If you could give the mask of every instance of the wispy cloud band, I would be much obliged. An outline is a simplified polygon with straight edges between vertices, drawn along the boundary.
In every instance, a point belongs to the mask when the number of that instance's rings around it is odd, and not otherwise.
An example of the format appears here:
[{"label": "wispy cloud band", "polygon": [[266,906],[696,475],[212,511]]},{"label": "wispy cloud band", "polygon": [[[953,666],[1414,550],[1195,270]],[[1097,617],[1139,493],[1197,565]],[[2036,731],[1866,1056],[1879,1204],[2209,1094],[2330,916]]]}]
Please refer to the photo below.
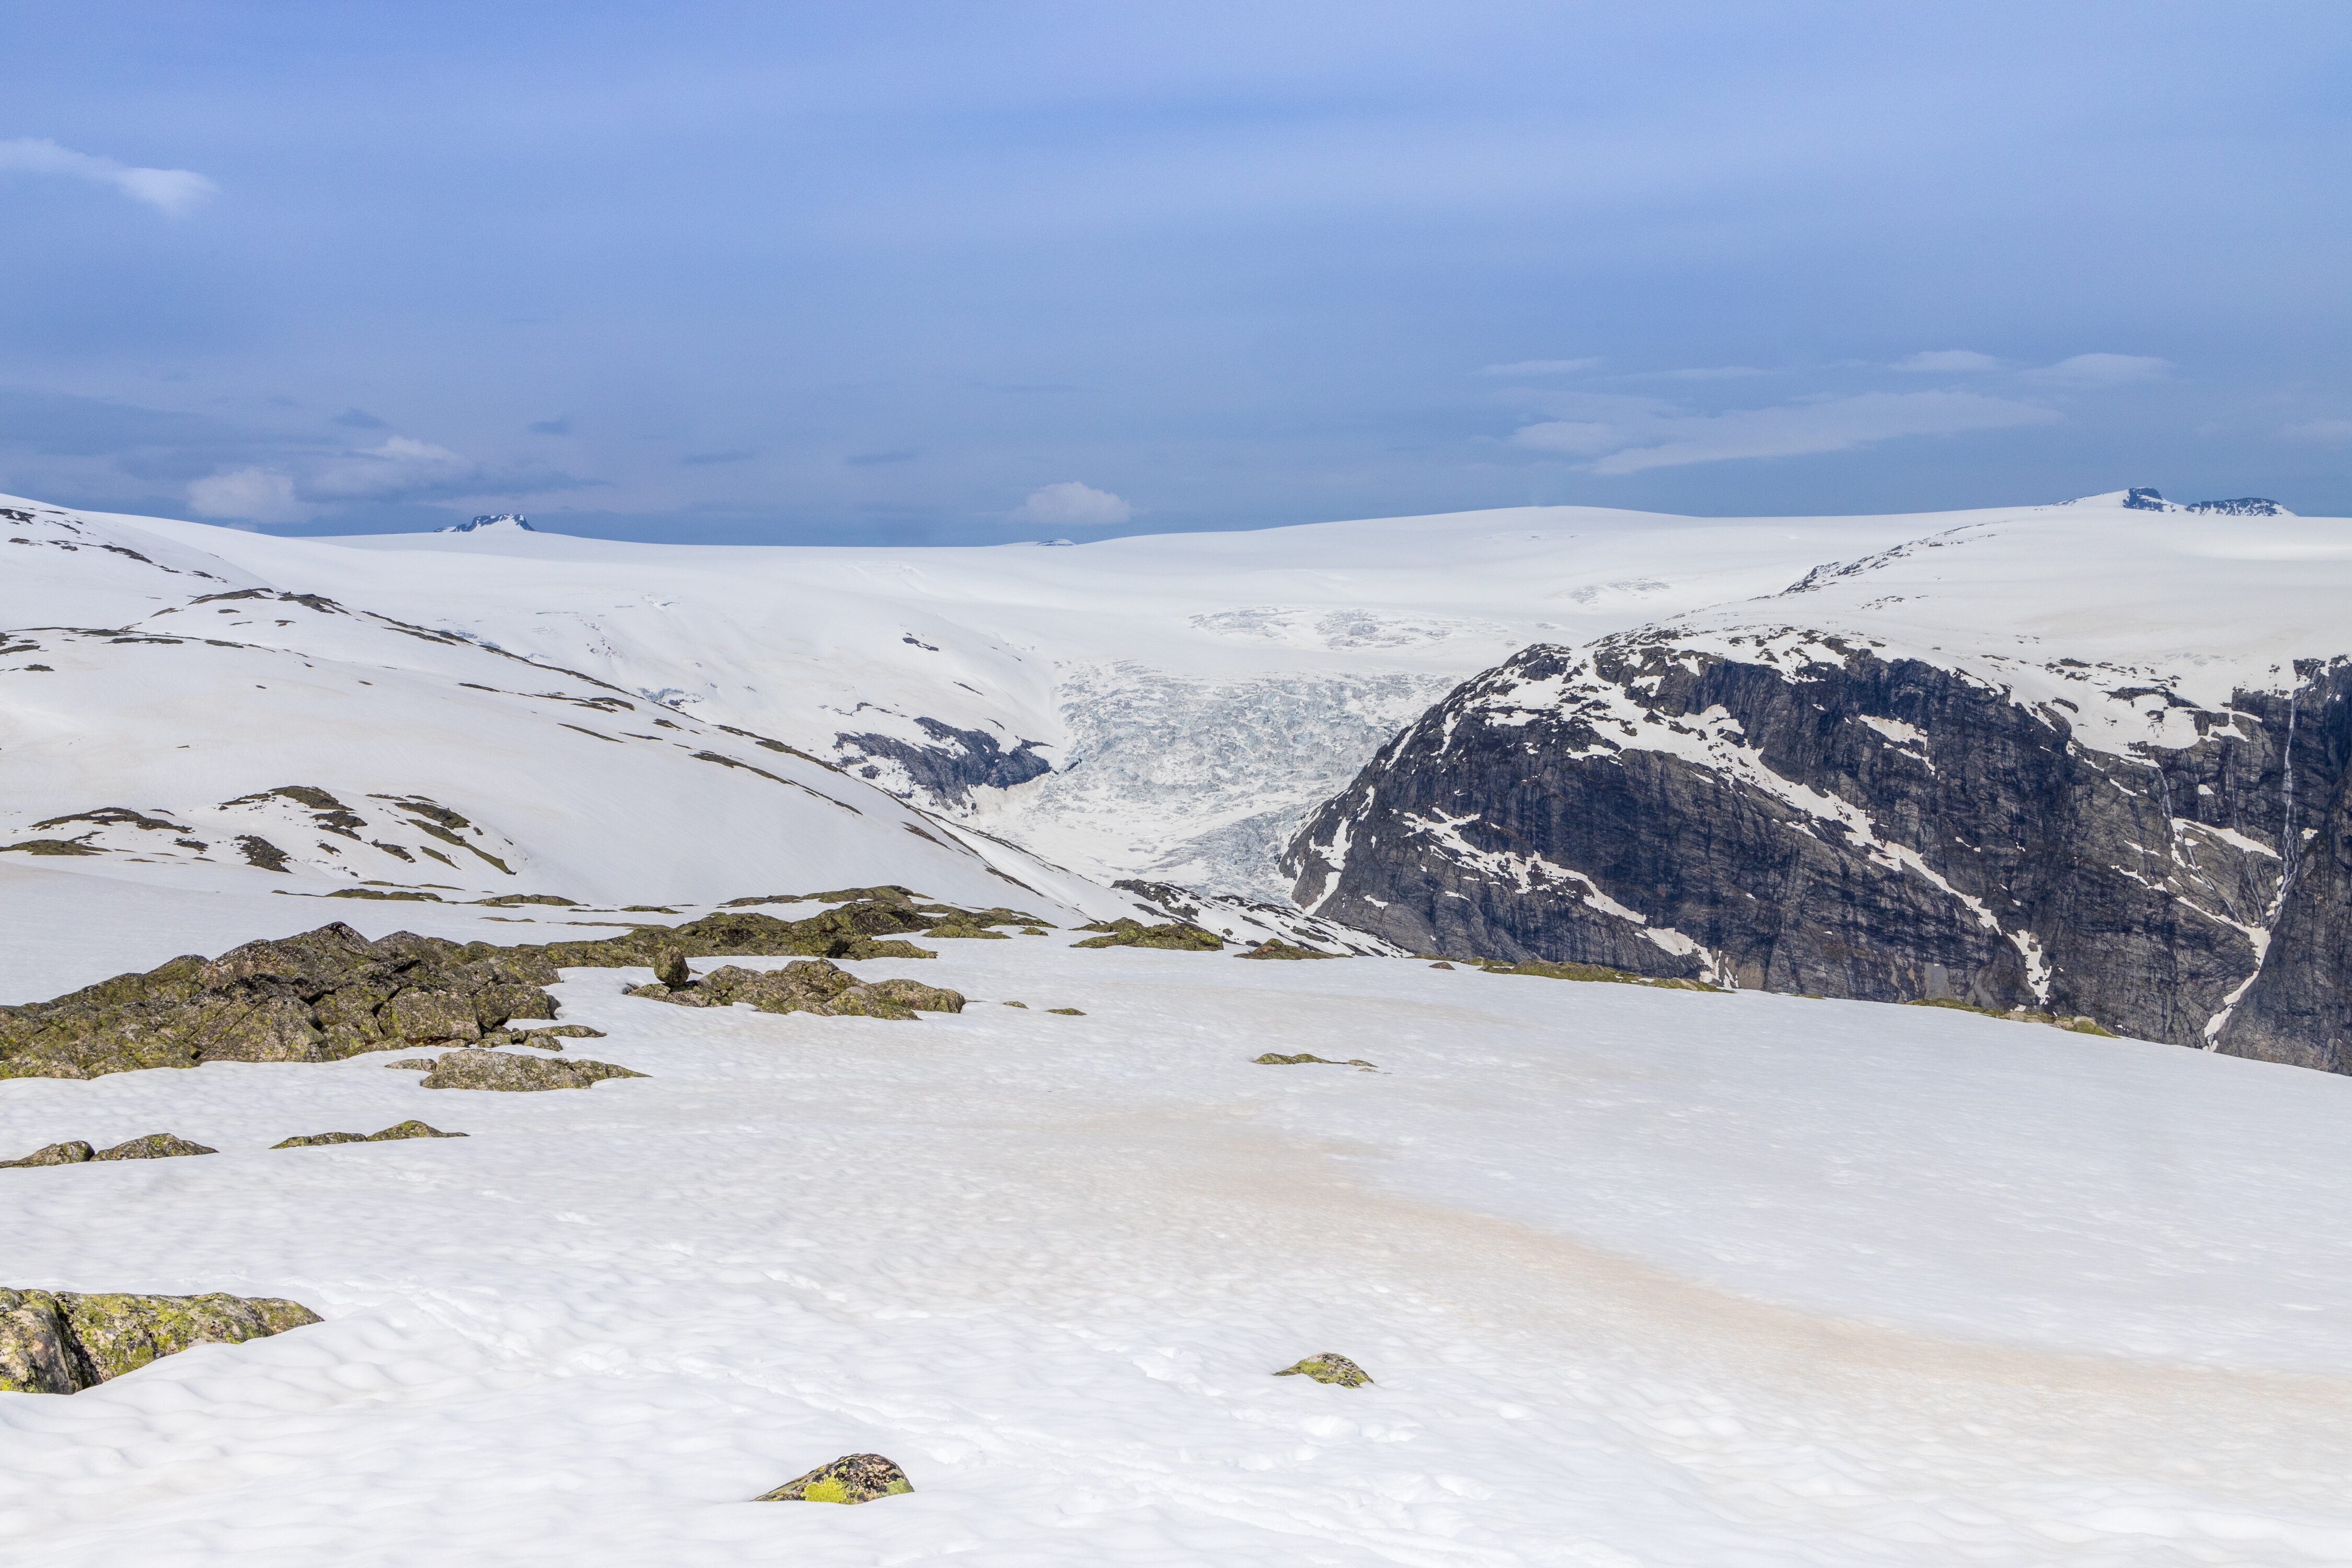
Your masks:
[{"label": "wispy cloud band", "polygon": [[129,165],[110,157],[77,152],[41,137],[0,141],[0,173],[56,174],[110,184],[125,195],[151,205],[171,217],[185,216],[217,193],[218,187],[208,178],[187,170],[149,168]]},{"label": "wispy cloud band", "polygon": [[1612,410],[1606,418],[1543,422],[1520,428],[1513,438],[1520,446],[1594,458],[1591,472],[1626,475],[1647,469],[1726,460],[1833,452],[1903,436],[1938,435],[2055,423],[2063,416],[2049,408],[1965,392],[1878,393],[1700,416],[1650,403]]}]

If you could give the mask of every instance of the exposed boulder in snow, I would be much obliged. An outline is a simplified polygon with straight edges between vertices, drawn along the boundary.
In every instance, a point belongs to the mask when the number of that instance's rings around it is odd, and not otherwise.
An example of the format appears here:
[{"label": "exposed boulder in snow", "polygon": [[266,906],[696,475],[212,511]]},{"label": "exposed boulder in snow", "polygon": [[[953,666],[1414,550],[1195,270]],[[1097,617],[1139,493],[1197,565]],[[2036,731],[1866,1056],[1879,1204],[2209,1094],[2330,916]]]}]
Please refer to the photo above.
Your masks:
[{"label": "exposed boulder in snow", "polygon": [[761,1495],[752,1500],[803,1500],[859,1505],[887,1496],[908,1493],[913,1489],[902,1468],[883,1456],[869,1453],[847,1455]]},{"label": "exposed boulder in snow", "polygon": [[824,959],[797,961],[773,971],[755,971],[730,964],[715,969],[696,981],[676,986],[660,983],[632,988],[630,994],[688,1006],[727,1006],[741,1004],[772,1014],[807,1013],[823,1016],[866,1016],[911,1020],[918,1010],[961,1013],[966,999],[955,992],[905,979],[863,982]]},{"label": "exposed boulder in snow", "polygon": [[589,1088],[604,1079],[648,1076],[614,1064],[584,1059],[557,1061],[540,1058],[521,1058],[478,1048],[463,1047],[444,1053],[420,1084],[424,1089],[530,1091]]},{"label": "exposed boulder in snow", "polygon": [[1079,928],[1104,933],[1072,944],[1076,948],[1099,949],[1124,946],[1191,951],[1219,951],[1225,945],[1220,936],[1185,922],[1171,922],[1148,926],[1138,921],[1123,918],[1114,921],[1094,923]]},{"label": "exposed boulder in snow", "polygon": [[45,1146],[30,1154],[14,1160],[0,1162],[0,1168],[14,1167],[32,1167],[86,1163],[94,1157],[94,1150],[89,1142],[79,1141],[68,1141]]},{"label": "exposed boulder in snow", "polygon": [[92,1157],[97,1161],[112,1161],[181,1157],[215,1154],[218,1150],[168,1133],[155,1133],[136,1138],[99,1152]]},{"label": "exposed boulder in snow", "polygon": [[1303,1375],[1320,1383],[1352,1388],[1370,1384],[1373,1381],[1359,1365],[1347,1357],[1331,1352],[1323,1352],[1307,1358],[1273,1374],[1276,1376]]},{"label": "exposed boulder in snow", "polygon": [[92,1294],[0,1289],[0,1392],[70,1394],[139,1369],[163,1357],[202,1343],[236,1343],[322,1321],[314,1312],[289,1300],[212,1294],[189,1297],[110,1293]]},{"label": "exposed boulder in snow", "polygon": [[423,1138],[440,1139],[467,1137],[465,1133],[442,1131],[421,1121],[411,1119],[366,1135],[346,1132],[334,1132],[290,1137],[272,1145],[271,1149],[281,1149],[364,1142],[387,1142]]},{"label": "exposed boulder in snow", "polygon": [[1306,960],[1336,958],[1343,955],[1326,952],[1304,946],[1286,943],[1277,939],[1263,942],[1239,954],[1244,959],[1265,960]]}]

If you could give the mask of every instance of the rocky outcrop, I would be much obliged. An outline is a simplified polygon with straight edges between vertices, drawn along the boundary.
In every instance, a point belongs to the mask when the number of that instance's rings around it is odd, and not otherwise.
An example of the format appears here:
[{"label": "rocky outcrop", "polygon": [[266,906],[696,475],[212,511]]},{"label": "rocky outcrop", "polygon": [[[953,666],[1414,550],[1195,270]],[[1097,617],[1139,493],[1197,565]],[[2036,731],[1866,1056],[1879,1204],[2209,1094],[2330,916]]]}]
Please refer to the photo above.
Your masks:
[{"label": "rocky outcrop", "polygon": [[2237,690],[2225,703],[2199,702],[2177,679],[2067,658],[1979,662],[2000,679],[1860,639],[1788,629],[1699,636],[1658,629],[1603,639],[1583,649],[1538,646],[1465,684],[1393,741],[1293,842],[1286,859],[1301,904],[1424,952],[1584,964],[1719,984],[1880,1001],[1929,999],[2095,1021],[2118,1033],[2343,1071],[2352,1060],[2352,663],[2304,661],[2290,692]]},{"label": "rocky outcrop", "polygon": [[1072,944],[1073,948],[1097,949],[1115,947],[1135,947],[1190,951],[1222,951],[1223,940],[1213,932],[1185,922],[1173,922],[1147,926],[1134,919],[1122,918],[1113,921],[1091,923],[1078,929],[1104,933]]},{"label": "rocky outcrop", "polygon": [[389,1142],[419,1138],[440,1139],[467,1137],[466,1133],[440,1131],[424,1121],[411,1119],[366,1135],[346,1132],[335,1132],[291,1137],[272,1145],[272,1150],[364,1142]]},{"label": "rocky outcrop", "polygon": [[539,987],[558,978],[554,967],[534,953],[399,933],[373,942],[337,922],[284,941],[252,942],[215,959],[183,956],[143,974],[125,974],[47,1003],[0,1008],[0,1076],[89,1077],[135,1068],[194,1066],[206,1061],[323,1061],[402,1044],[472,1039],[518,1016],[552,1017],[554,1005]]},{"label": "rocky outcrop", "polygon": [[1252,1059],[1255,1065],[1344,1065],[1376,1070],[1376,1065],[1359,1058],[1338,1061],[1307,1053],[1287,1055],[1269,1052]]},{"label": "rocky outcrop", "polygon": [[0,1162],[0,1168],[46,1166],[85,1163],[209,1155],[219,1151],[168,1133],[155,1133],[135,1138],[102,1150],[95,1150],[88,1142],[69,1141],[49,1145],[20,1159]]},{"label": "rocky outcrop", "polygon": [[899,795],[916,795],[941,805],[969,805],[973,788],[1006,789],[1053,772],[1051,763],[1037,752],[1038,742],[1023,740],[1009,752],[987,731],[960,729],[924,716],[912,721],[933,742],[925,744],[877,733],[838,733],[834,745],[844,767]]},{"label": "rocky outcrop", "polygon": [[1342,955],[1322,952],[1310,948],[1286,943],[1276,938],[1255,945],[1237,956],[1244,959],[1292,961],[1337,958]]},{"label": "rocky outcrop", "polygon": [[918,907],[902,889],[887,898],[860,900],[794,922],[733,910],[676,927],[646,926],[604,940],[510,946],[453,942],[401,931],[373,942],[339,921],[291,938],[247,943],[215,959],[184,955],[146,973],[124,974],[48,1002],[0,1007],[0,1076],[79,1079],[145,1068],[190,1067],[213,1060],[320,1062],[407,1045],[478,1044],[514,1020],[553,1019],[555,1005],[541,987],[556,983],[562,967],[650,967],[665,953],[686,958],[727,955],[926,959],[936,953],[894,937],[947,924],[978,927],[1034,920],[1012,910],[968,911],[940,905]]},{"label": "rocky outcrop", "polygon": [[509,1091],[534,1091],[589,1088],[608,1079],[639,1078],[648,1076],[614,1064],[592,1060],[554,1060],[542,1058],[516,1057],[478,1048],[462,1048],[443,1053],[421,1084],[425,1089]]},{"label": "rocky outcrop", "polygon": [[837,1459],[759,1496],[754,1500],[803,1500],[858,1505],[887,1496],[909,1493],[913,1489],[900,1466],[878,1454],[852,1454]]},{"label": "rocky outcrop", "polygon": [[902,1020],[914,1018],[919,1011],[960,1013],[967,1001],[960,993],[906,979],[861,981],[826,960],[803,960],[772,971],[752,971],[735,965],[720,966],[697,980],[673,984],[659,982],[631,988],[630,994],[681,1005],[703,1007],[744,1005],[773,1014],[807,1013],[822,1016],[866,1016]]},{"label": "rocky outcrop", "polygon": [[0,1289],[0,1392],[70,1394],[138,1369],[163,1357],[201,1343],[236,1343],[319,1322],[322,1320],[298,1302],[274,1298],[246,1299],[219,1293],[190,1297]]},{"label": "rocky outcrop", "polygon": [[1303,1375],[1320,1383],[1352,1388],[1370,1384],[1373,1381],[1360,1366],[1348,1358],[1332,1352],[1323,1352],[1305,1359],[1273,1374],[1276,1376]]}]

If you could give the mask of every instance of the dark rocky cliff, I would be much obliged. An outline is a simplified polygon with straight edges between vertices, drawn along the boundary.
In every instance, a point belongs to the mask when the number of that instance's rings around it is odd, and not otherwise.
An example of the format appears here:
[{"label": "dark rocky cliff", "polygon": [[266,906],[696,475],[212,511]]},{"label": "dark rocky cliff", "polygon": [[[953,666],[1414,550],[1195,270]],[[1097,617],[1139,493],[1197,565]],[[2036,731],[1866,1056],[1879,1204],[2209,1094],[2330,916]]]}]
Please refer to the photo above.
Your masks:
[{"label": "dark rocky cliff", "polygon": [[[1582,650],[1538,646],[1464,685],[1395,740],[1308,823],[1285,857],[1301,906],[1423,952],[1581,962],[1773,990],[1883,1001],[1940,998],[2082,1015],[2132,1036],[2339,1070],[2352,1065],[2352,663],[2299,664],[2292,694],[2239,692],[2222,708],[2200,707],[2164,680],[2064,659],[2032,671],[2054,695],[2029,703],[2015,689],[1868,642],[1781,631],[1698,648],[1657,630],[1606,639]],[[2128,710],[2172,742],[2101,751],[2078,742],[2077,718],[2091,703]]]}]

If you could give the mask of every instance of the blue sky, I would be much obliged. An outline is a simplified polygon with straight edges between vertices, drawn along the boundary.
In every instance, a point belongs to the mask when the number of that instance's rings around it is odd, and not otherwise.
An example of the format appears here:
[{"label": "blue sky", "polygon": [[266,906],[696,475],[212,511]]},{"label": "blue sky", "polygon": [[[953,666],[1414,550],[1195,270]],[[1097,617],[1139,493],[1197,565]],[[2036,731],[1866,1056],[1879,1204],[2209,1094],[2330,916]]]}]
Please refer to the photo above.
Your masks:
[{"label": "blue sky", "polygon": [[1719,514],[1905,510],[2043,500],[2146,483],[2180,500],[2267,494],[2306,514],[2352,514],[2351,9],[2340,5],[1417,5],[1351,4],[367,5],[110,4],[0,5],[0,490],[308,533],[415,529],[504,509],[574,533],[722,542],[958,542],[1267,525],[1541,501]]}]

